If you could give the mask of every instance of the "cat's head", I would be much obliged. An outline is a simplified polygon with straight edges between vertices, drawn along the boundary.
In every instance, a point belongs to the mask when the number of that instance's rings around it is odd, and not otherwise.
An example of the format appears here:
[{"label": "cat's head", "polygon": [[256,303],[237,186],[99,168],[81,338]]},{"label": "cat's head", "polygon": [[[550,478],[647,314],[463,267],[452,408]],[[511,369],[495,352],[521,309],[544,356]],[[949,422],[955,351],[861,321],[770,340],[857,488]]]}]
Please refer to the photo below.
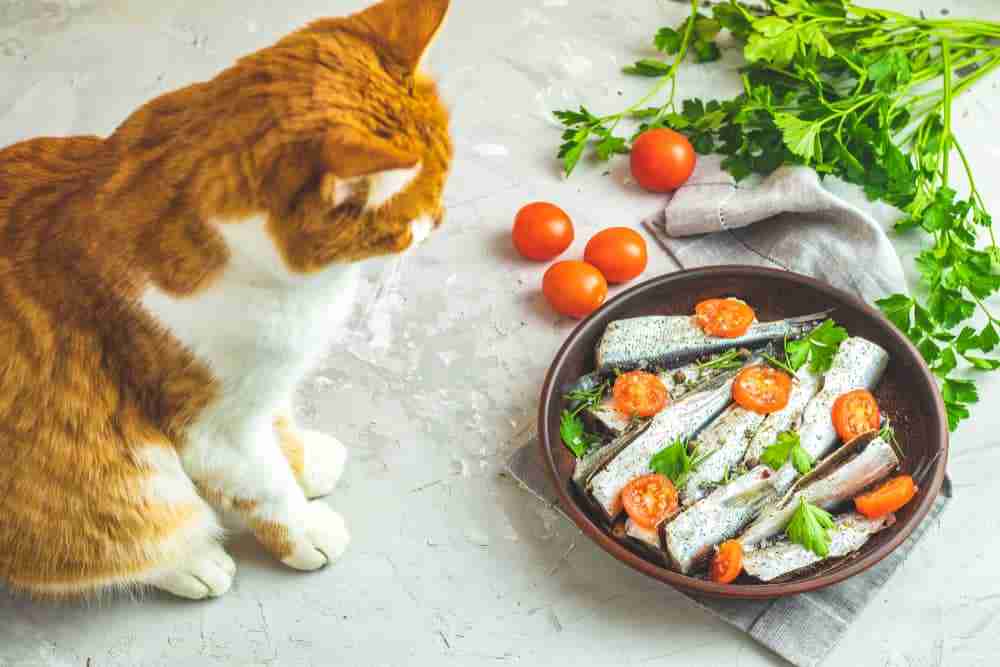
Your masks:
[{"label": "cat's head", "polygon": [[213,79],[163,95],[137,111],[109,138],[118,160],[98,196],[97,206],[128,221],[130,228],[143,230],[138,252],[153,281],[171,294],[190,294],[206,287],[238,253],[261,254],[272,272],[287,277],[314,274],[335,263],[353,262],[406,250],[443,220],[442,195],[452,155],[447,112],[432,80],[420,72],[420,63],[445,19],[450,0],[386,0],[349,17],[320,20],[243,59]]},{"label": "cat's head", "polygon": [[266,231],[290,272],[309,275],[333,263],[351,262],[404,251],[427,236],[443,219],[442,195],[452,154],[447,113],[433,81],[420,72],[420,63],[446,16],[449,0],[386,0],[350,17],[321,20],[244,59],[234,68],[262,90],[261,104],[270,107],[259,122],[276,124],[254,141],[251,157],[255,172],[254,195],[267,218]]}]

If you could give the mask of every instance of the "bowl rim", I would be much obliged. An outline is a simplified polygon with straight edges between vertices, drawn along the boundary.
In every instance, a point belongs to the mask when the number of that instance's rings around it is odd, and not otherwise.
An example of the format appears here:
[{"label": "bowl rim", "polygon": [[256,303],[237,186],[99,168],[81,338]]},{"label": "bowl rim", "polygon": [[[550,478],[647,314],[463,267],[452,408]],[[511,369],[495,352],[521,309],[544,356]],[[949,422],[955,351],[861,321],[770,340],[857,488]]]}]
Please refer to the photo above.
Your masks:
[{"label": "bowl rim", "polygon": [[[815,278],[790,271],[749,265],[720,265],[676,271],[658,276],[631,287],[604,304],[576,325],[560,347],[547,371],[541,392],[538,416],[538,444],[549,481],[555,488],[561,508],[587,536],[613,557],[643,574],[680,589],[709,596],[739,599],[768,599],[817,590],[841,582],[874,566],[901,545],[925,518],[939,495],[945,475],[949,450],[949,437],[945,407],[934,376],[919,352],[906,336],[880,312],[856,296]],[[580,507],[579,503],[563,485],[558,474],[553,445],[558,435],[549,428],[547,417],[554,403],[561,400],[554,388],[555,380],[570,351],[579,345],[579,340],[591,321],[602,316],[606,311],[641,294],[671,283],[699,278],[724,277],[762,277],[794,282],[815,289],[827,296],[850,304],[881,324],[888,334],[908,350],[926,384],[933,388],[934,413],[931,417],[937,421],[937,441],[941,445],[928,490],[913,513],[890,540],[864,556],[858,557],[830,572],[782,583],[760,584],[721,584],[688,576],[659,565],[638,555],[614,539]]]}]

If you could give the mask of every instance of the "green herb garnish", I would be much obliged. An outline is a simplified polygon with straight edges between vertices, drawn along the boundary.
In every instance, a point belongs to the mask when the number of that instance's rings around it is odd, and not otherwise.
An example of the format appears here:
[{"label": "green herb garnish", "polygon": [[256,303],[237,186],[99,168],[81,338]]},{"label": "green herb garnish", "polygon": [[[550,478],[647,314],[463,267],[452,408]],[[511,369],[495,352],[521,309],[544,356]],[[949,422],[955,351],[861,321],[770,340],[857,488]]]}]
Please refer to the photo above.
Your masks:
[{"label": "green herb garnish", "polygon": [[795,380],[796,370],[783,361],[778,359],[775,357],[766,353],[761,353],[762,358],[770,365],[778,369],[783,371],[791,376],[793,380]]},{"label": "green herb garnish", "polygon": [[739,368],[744,364],[747,356],[744,351],[737,349],[731,349],[714,356],[703,362],[698,362],[696,365],[699,370],[715,369],[724,370]]},{"label": "green herb garnish", "polygon": [[697,469],[700,464],[715,452],[710,452],[699,457],[689,452],[687,441],[679,437],[652,457],[650,464],[651,471],[665,475],[679,488],[685,484],[689,475]]},{"label": "green herb garnish", "polygon": [[574,415],[584,410],[595,407],[602,402],[610,384],[606,381],[590,389],[579,389],[568,392],[563,399],[572,403]]},{"label": "green herb garnish", "polygon": [[[921,235],[927,243],[915,258],[925,291],[918,297],[895,294],[876,304],[912,340],[940,380],[951,429],[969,415],[969,406],[979,400],[974,382],[961,376],[967,370],[1000,370],[1000,317],[987,306],[990,297],[1000,292],[1000,251],[984,195],[977,186],[971,164],[952,127],[956,99],[1000,67],[1000,22],[910,15],[901,12],[863,7],[850,0],[768,0],[761,11],[734,0],[715,4],[707,15],[691,0],[689,16],[677,27],[658,30],[652,44],[663,56],[648,58],[625,69],[630,75],[651,77],[652,86],[646,95],[620,112],[602,116],[584,109],[555,113],[565,128],[559,155],[568,175],[588,149],[600,161],[628,151],[636,135],[650,128],[669,127],[687,135],[697,152],[723,154],[723,167],[739,181],[752,173],[767,174],[784,165],[805,165],[862,187],[870,199],[883,201],[904,212],[896,231]],[[687,57],[699,63],[718,59],[721,29],[742,49],[741,93],[727,100],[675,100],[677,70]],[[810,368],[821,370],[829,357],[821,353],[809,359]],[[983,324],[972,327],[970,320],[980,310]],[[967,194],[958,194],[958,183],[968,184]],[[623,120],[635,123],[623,130]]]},{"label": "green herb garnish", "polygon": [[563,410],[560,425],[560,434],[564,443],[577,458],[583,457],[595,443],[600,442],[600,438],[586,431],[582,421],[576,412],[572,412],[568,410]]},{"label": "green herb garnish", "polygon": [[835,355],[841,343],[850,338],[847,330],[839,326],[831,319],[827,319],[805,336],[799,339],[786,341],[785,345],[786,359],[788,366],[797,371],[808,361],[810,369],[815,373],[819,374],[824,373],[830,369]]},{"label": "green herb garnish", "polygon": [[571,403],[572,408],[561,412],[560,434],[563,441],[577,459],[583,457],[591,447],[600,442],[600,438],[586,431],[582,420],[579,416],[580,412],[596,407],[601,403],[610,383],[606,381],[590,389],[579,389],[568,392],[563,399]]},{"label": "green herb garnish", "polygon": [[800,502],[786,529],[786,534],[789,540],[800,545],[814,553],[823,559],[829,554],[830,542],[829,530],[834,526],[833,518],[828,512],[808,502],[804,497],[800,496]]},{"label": "green herb garnish", "polygon": [[801,445],[799,434],[794,431],[785,431],[778,435],[775,443],[765,448],[761,456],[761,462],[773,469],[778,470],[790,459],[794,467],[801,475],[810,471],[814,464],[814,459]]}]

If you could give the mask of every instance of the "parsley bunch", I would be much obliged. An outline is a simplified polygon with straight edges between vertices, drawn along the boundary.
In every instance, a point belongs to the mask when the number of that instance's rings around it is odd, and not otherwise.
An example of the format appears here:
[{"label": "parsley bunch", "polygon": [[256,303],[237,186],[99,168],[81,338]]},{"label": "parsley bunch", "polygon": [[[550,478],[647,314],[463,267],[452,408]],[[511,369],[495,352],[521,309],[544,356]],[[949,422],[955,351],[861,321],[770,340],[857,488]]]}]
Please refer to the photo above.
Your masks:
[{"label": "parsley bunch", "polygon": [[[713,6],[711,16],[702,15],[694,1],[688,19],[676,29],[660,30],[653,44],[672,61],[644,60],[626,69],[627,73],[658,78],[648,95],[619,114],[598,117],[586,112],[556,112],[566,126],[562,155],[567,173],[576,165],[593,135],[599,138],[594,151],[600,160],[629,150],[630,138],[614,134],[621,120],[631,118],[641,122],[638,131],[665,125],[686,134],[698,152],[724,154],[723,166],[738,180],[754,173],[767,174],[784,164],[803,164],[863,187],[869,198],[885,201],[905,213],[896,227],[900,233],[926,233],[929,243],[916,259],[922,279],[922,293],[914,297],[898,294],[877,302],[890,319],[911,338],[940,380],[951,428],[969,416],[968,406],[978,400],[975,383],[958,375],[966,370],[998,370],[1000,359],[990,355],[1000,342],[1000,319],[987,308],[986,300],[1000,290],[1000,252],[982,195],[977,188],[970,163],[952,128],[953,100],[1000,65],[1000,23],[952,18],[930,19],[859,6],[850,0],[768,0],[765,14],[732,0]],[[697,61],[711,61],[719,52],[706,45],[724,28],[741,45],[746,65],[741,69],[742,94],[725,101],[684,100],[677,110],[674,100],[676,70],[689,51]],[[971,187],[966,197],[953,188],[950,158],[954,150]],[[986,319],[980,328],[968,324],[978,310]]]}]

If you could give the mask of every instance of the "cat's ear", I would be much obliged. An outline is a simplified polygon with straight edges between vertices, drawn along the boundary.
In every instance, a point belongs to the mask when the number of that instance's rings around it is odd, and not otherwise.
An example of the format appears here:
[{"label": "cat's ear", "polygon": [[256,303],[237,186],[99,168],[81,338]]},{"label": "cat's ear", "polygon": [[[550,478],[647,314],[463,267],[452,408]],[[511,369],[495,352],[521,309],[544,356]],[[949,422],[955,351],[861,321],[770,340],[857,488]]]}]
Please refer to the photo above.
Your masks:
[{"label": "cat's ear", "polygon": [[383,1],[349,18],[363,27],[366,31],[375,38],[411,73],[417,70],[424,55],[443,23],[450,5],[450,0],[383,0]]},{"label": "cat's ear", "polygon": [[337,205],[349,197],[354,185],[361,179],[367,180],[368,186],[367,208],[378,207],[403,189],[418,173],[421,165],[419,157],[398,148],[381,137],[347,126],[338,126],[329,130],[323,140],[322,153],[322,162],[328,178],[324,178],[324,189],[329,200]]}]

